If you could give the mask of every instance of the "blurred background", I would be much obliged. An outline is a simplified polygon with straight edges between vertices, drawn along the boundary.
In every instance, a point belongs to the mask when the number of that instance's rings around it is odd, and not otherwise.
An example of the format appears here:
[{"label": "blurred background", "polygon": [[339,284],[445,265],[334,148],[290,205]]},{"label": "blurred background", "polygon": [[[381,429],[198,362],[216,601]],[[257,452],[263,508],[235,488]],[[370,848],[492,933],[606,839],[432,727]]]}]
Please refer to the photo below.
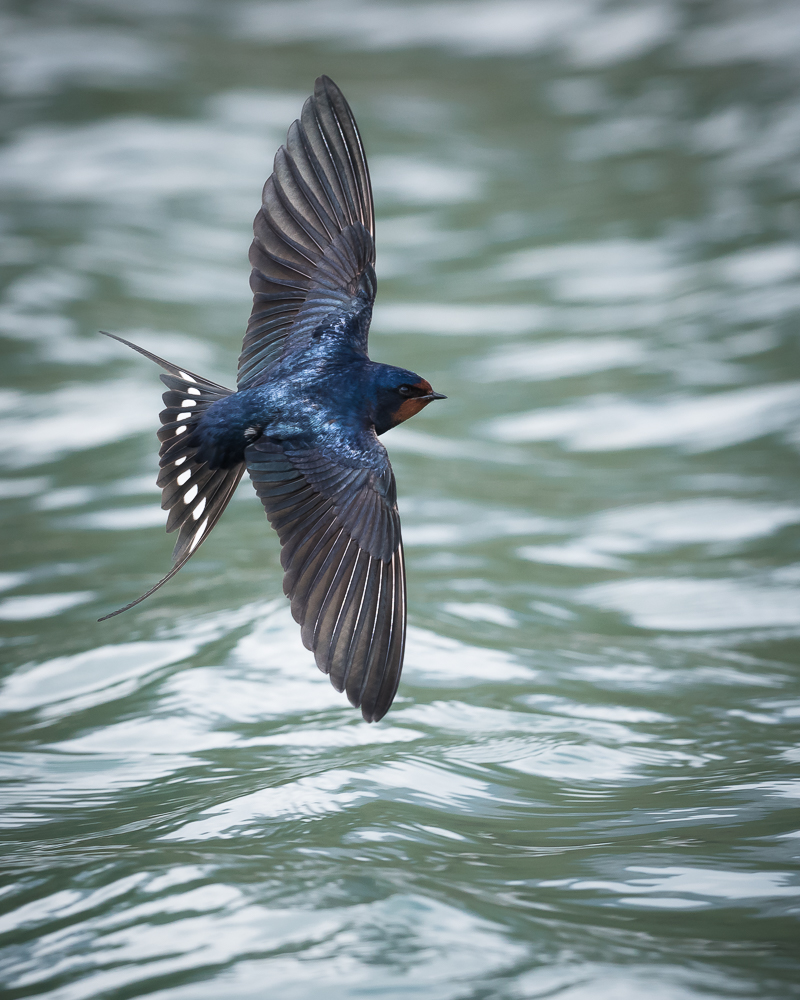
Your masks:
[{"label": "blurred background", "polygon": [[[800,5],[769,0],[335,0],[5,0],[0,7],[0,463],[0,607],[4,880],[0,895],[1,977],[10,998],[215,1000],[345,998],[656,1000],[798,997],[798,764],[800,568],[798,317],[800,313]],[[95,619],[143,593],[170,565],[155,479],[161,384],[155,366],[96,333],[106,328],[230,386],[250,305],[247,256],[251,222],[275,151],[323,71],[343,87],[363,132],[376,190],[379,293],[371,356],[417,370],[450,398],[385,437],[397,475],[410,574],[410,650],[397,702],[384,723],[368,727],[315,669],[282,598],[278,545],[247,480],[210,540],[172,583],[134,611],[99,625]]]}]

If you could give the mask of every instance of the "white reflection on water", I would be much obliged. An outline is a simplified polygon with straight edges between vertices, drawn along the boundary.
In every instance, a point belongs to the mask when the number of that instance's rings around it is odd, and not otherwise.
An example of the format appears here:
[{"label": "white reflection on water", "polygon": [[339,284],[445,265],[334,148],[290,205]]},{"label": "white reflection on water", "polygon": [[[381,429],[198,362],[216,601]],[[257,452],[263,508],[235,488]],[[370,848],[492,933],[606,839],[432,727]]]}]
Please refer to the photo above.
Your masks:
[{"label": "white reflection on water", "polygon": [[436,303],[389,303],[380,300],[375,307],[374,328],[377,333],[395,334],[405,332],[460,336],[467,335],[483,335],[516,334],[540,329],[546,322],[549,314],[543,307],[534,305],[480,304],[465,305]]},{"label": "white reflection on water", "polygon": [[561,544],[523,546],[516,552],[521,558],[541,563],[577,567],[590,567],[604,569],[617,570],[626,568],[627,564],[624,560],[597,550],[597,547],[582,541],[573,541]]},{"label": "white reflection on water", "polygon": [[90,591],[56,594],[45,594],[10,597],[0,601],[0,620],[9,621],[24,621],[48,618],[62,613],[72,608],[93,600],[96,595]]},{"label": "white reflection on water", "polygon": [[[162,839],[186,841],[257,835],[266,821],[280,819],[321,818],[334,813],[357,810],[364,805],[380,798],[418,802],[437,812],[466,811],[476,807],[475,800],[492,799],[496,807],[499,803],[497,792],[488,782],[473,778],[448,767],[412,759],[406,759],[374,767],[328,770],[324,773],[269,787],[239,798],[225,802],[204,811],[203,817],[166,834]],[[393,742],[389,739],[377,742]]]},{"label": "white reflection on water", "polygon": [[[716,899],[739,900],[763,897],[771,898],[800,896],[800,885],[787,884],[795,879],[794,873],[775,871],[753,873],[682,867],[659,868],[639,866],[630,866],[626,870],[652,876],[647,878],[633,878],[624,882],[570,880],[559,881],[558,885],[568,885],[570,889],[578,891],[597,890],[619,893],[648,895],[654,893],[668,892],[707,896]],[[636,905],[669,906],[674,904],[669,898],[659,897],[647,899],[636,898],[620,900]],[[708,900],[683,900],[684,904],[699,906],[709,904]],[[554,883],[542,882],[541,886],[546,887]]]},{"label": "white reflection on water", "polygon": [[710,996],[727,997],[742,994],[742,983],[736,976],[723,974],[711,965],[695,960],[691,973],[675,965],[663,965],[656,961],[650,964],[628,963],[622,968],[611,963],[597,962],[568,962],[561,966],[541,968],[525,974],[519,978],[520,995],[531,1000],[547,1000],[555,995],[561,1000],[640,1000],[645,996],[652,1000],[706,1000]]},{"label": "white reflection on water", "polygon": [[[159,908],[138,899],[147,886],[120,885],[120,897],[129,905],[86,920],[87,935],[68,942],[61,971],[82,972],[85,978],[50,995],[55,1000],[80,1000],[110,990],[147,988],[155,975],[203,969],[207,974],[187,987],[178,985],[147,994],[155,999],[219,998],[221,988],[226,995],[249,1000],[264,996],[264,982],[278,995],[290,997],[312,996],[322,982],[342,985],[330,994],[341,998],[367,993],[427,993],[443,1000],[456,1000],[476,977],[500,975],[525,957],[528,947],[508,940],[501,926],[456,907],[403,890],[359,904],[331,905],[310,911],[264,905],[241,888],[190,885],[160,901],[168,922],[153,920]],[[31,985],[47,981],[55,966],[45,945],[14,962],[15,981]],[[458,962],[459,975],[454,983],[451,963]],[[412,964],[403,958],[411,952],[420,955]],[[228,969],[219,979],[215,973],[220,967]],[[387,954],[387,940],[392,942],[391,954]],[[127,924],[127,911],[135,922]]]},{"label": "white reflection on water", "polygon": [[386,156],[373,158],[370,169],[376,198],[383,196],[386,200],[412,204],[458,204],[478,198],[481,187],[480,179],[474,170],[438,163],[427,162],[409,157]]},{"label": "white reflection on water", "polygon": [[258,192],[265,164],[270,160],[269,138],[254,129],[251,133],[207,122],[169,121],[138,117],[106,119],[83,125],[36,126],[22,131],[0,154],[0,182],[6,187],[35,193],[39,197],[51,200],[78,198],[107,204],[122,211],[134,205],[147,206],[152,213],[160,199],[201,193],[221,196],[232,183],[236,188],[249,180]]},{"label": "white reflection on water", "polygon": [[722,10],[728,17],[715,24],[696,28],[687,34],[680,46],[681,53],[687,62],[698,65],[722,65],[743,60],[768,62],[778,59],[794,60],[800,40],[800,15],[794,2],[769,1],[751,5],[743,4]]},{"label": "white reflection on water", "polygon": [[540,381],[563,377],[580,375],[622,367],[638,365],[647,357],[643,345],[631,339],[611,338],[575,340],[567,337],[557,341],[505,348],[486,358],[469,364],[469,374],[477,381],[525,380]]},{"label": "white reflection on water", "polygon": [[[403,426],[391,430],[385,440],[390,451],[404,452],[439,459],[458,459],[474,462],[484,462],[518,465],[526,463],[526,456],[518,449],[487,444],[470,439],[456,439],[410,429]],[[407,538],[420,538],[426,532],[424,528],[421,534],[415,529]],[[418,544],[413,541],[409,544]]]},{"label": "white reflection on water", "polygon": [[600,16],[587,18],[582,27],[569,40],[571,61],[585,68],[605,66],[640,57],[659,45],[667,43],[677,32],[679,25],[679,13],[675,4],[646,2],[617,9],[605,7]]},{"label": "white reflection on water", "polygon": [[[334,38],[348,46],[381,49],[436,45],[456,49],[467,54],[519,53],[562,45],[572,39],[599,5],[596,0],[571,0],[567,2],[516,0],[468,0],[457,3],[423,3],[415,5],[412,13],[406,5],[362,0],[344,0],[334,7],[322,0],[301,0],[297,2],[244,3],[238,9],[237,32],[245,38],[260,37],[275,43],[321,38]],[[612,25],[611,38],[605,39],[612,49],[616,45],[620,56],[632,55],[657,43],[658,37],[640,27],[629,32],[628,52],[624,41],[615,40]]]},{"label": "white reflection on water", "polygon": [[329,769],[324,774],[301,778],[294,782],[260,790],[234,800],[227,801],[205,811],[203,818],[189,823],[165,835],[163,839],[187,841],[257,834],[262,823],[267,820],[288,817],[320,817],[352,808],[375,797],[375,792],[353,787],[354,776],[348,771]]},{"label": "white reflection on water", "polygon": [[[137,117],[107,119],[83,125],[49,125],[22,129],[0,153],[0,185],[8,189],[32,193],[48,200],[83,199],[104,205],[120,224],[125,224],[124,212],[136,204],[144,214],[135,219],[138,226],[157,223],[158,202],[201,194],[215,207],[245,224],[258,197],[276,145],[282,141],[286,124],[299,114],[302,102],[290,95],[264,90],[247,96],[247,106],[259,99],[264,107],[256,117],[249,117],[241,110],[242,94],[221,93],[209,103],[211,118],[198,122]],[[433,204],[459,203],[478,196],[480,185],[476,169],[409,156],[373,156],[371,168],[376,192],[389,202]],[[212,243],[230,251],[238,247],[243,233],[184,225],[187,248],[201,255]],[[279,132],[266,132],[264,121],[284,123]],[[240,245],[246,287],[246,240]],[[130,255],[130,246],[115,246],[119,258]]]},{"label": "white reflection on water", "polygon": [[0,498],[4,498],[27,497],[41,492],[47,488],[49,481],[46,477],[31,477],[27,478],[6,478],[0,479]]},{"label": "white reflection on water", "polygon": [[800,508],[790,505],[761,503],[730,498],[698,498],[687,500],[618,508],[600,513],[589,519],[589,533],[559,544],[524,546],[517,550],[518,556],[535,561],[562,565],[622,569],[630,565],[618,555],[653,552],[676,546],[698,544],[723,546],[726,550],[757,538],[769,535],[800,520]]},{"label": "white reflection on water", "polygon": [[800,625],[800,604],[796,588],[770,586],[756,582],[725,579],[719,580],[677,579],[638,579],[610,582],[583,589],[581,596],[585,602],[623,613],[636,625],[651,629],[684,631],[699,631]]},{"label": "white reflection on water", "polygon": [[120,379],[105,384],[97,382],[88,390],[84,385],[69,386],[39,395],[21,395],[16,406],[0,419],[0,453],[7,467],[16,468],[39,464],[68,453],[91,448],[152,428],[155,392],[147,388],[146,383]]},{"label": "white reflection on water", "polygon": [[134,530],[151,527],[162,527],[164,523],[164,512],[159,504],[137,506],[99,511],[72,518],[63,522],[62,527],[66,529],[87,529],[121,531]]},{"label": "white reflection on water", "polygon": [[413,627],[409,631],[404,675],[412,685],[439,687],[460,687],[483,683],[530,681],[536,676],[536,671],[520,663],[514,655],[506,651],[470,645],[447,636],[439,635],[429,630]]},{"label": "white reflection on water", "polygon": [[541,777],[557,783],[586,783],[609,784],[639,780],[644,781],[646,772],[652,769],[702,768],[703,761],[700,757],[677,750],[646,748],[605,746],[592,743],[573,742],[563,737],[548,742],[534,739],[512,749],[507,758],[503,756],[489,757],[510,770]]},{"label": "white reflection on water", "polygon": [[129,30],[123,31],[97,26],[78,27],[61,24],[47,28],[13,16],[7,11],[0,14],[0,89],[11,95],[39,95],[58,91],[66,85],[124,88],[139,85],[152,86],[154,79],[167,72],[170,60],[167,49]]},{"label": "white reflection on water", "polygon": [[674,272],[674,250],[663,241],[631,240],[609,240],[551,246],[518,251],[506,257],[497,271],[496,278],[501,281],[517,281],[544,278],[559,278],[562,293],[559,297],[601,299],[647,298],[671,290],[678,276]]},{"label": "white reflection on water", "polygon": [[800,416],[800,382],[789,382],[710,394],[700,397],[688,397],[651,402],[639,402],[618,397],[595,397],[576,404],[497,418],[487,426],[488,435],[507,442],[559,441],[573,451],[600,451],[673,446],[691,452],[709,451],[756,439],[768,434],[793,430]]},{"label": "white reflection on water", "polygon": [[711,320],[720,313],[734,324],[774,319],[796,308],[800,300],[794,280],[800,270],[800,246],[793,243],[773,243],[747,249],[707,262],[687,261],[680,241],[664,240],[619,240],[557,245],[518,251],[503,258],[491,275],[494,281],[507,282],[546,281],[555,300],[565,303],[590,303],[609,319],[605,322],[581,318],[581,311],[565,305],[541,313],[540,325],[557,323],[569,330],[606,331],[645,328],[690,317],[707,316]]},{"label": "white reflection on water", "polygon": [[645,551],[652,547],[697,543],[730,542],[755,538],[773,533],[783,527],[800,521],[800,507],[721,497],[717,498],[697,498],[680,501],[619,508],[601,513],[591,521],[596,533],[590,536],[593,545],[612,551]]},{"label": "white reflection on water", "polygon": [[551,534],[570,530],[569,522],[496,507],[466,502],[455,498],[439,500],[410,497],[403,500],[404,523],[409,525],[404,531],[404,541],[407,546],[461,546],[491,539],[530,534]]},{"label": "white reflection on water", "polygon": [[772,245],[745,250],[720,259],[717,264],[724,278],[731,283],[746,285],[766,285],[791,279],[800,274],[800,245],[794,244]]},{"label": "white reflection on water", "polygon": [[[42,710],[48,714],[61,714],[65,715],[130,693],[144,678],[162,666],[187,658],[197,649],[196,644],[185,641],[163,641],[159,642],[140,642],[101,647],[68,657],[60,657],[47,662],[17,671],[6,679],[2,689],[2,706],[4,711]],[[72,598],[81,595],[59,595]]]},{"label": "white reflection on water", "polygon": [[481,621],[508,627],[514,627],[518,624],[515,616],[505,608],[500,606],[483,602],[447,602],[441,606],[444,611],[470,621]]},{"label": "white reflection on water", "polygon": [[14,588],[24,582],[28,579],[28,573],[0,573],[0,591]]}]

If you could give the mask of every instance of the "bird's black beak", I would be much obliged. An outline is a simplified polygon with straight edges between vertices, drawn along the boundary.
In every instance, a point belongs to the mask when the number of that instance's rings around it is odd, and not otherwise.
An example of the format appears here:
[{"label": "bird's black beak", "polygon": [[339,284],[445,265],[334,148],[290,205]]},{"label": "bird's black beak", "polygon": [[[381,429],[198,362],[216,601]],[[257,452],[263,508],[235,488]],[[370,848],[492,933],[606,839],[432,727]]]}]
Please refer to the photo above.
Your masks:
[{"label": "bird's black beak", "polygon": [[434,392],[432,392],[421,398],[423,398],[426,401],[431,401],[435,400],[446,399],[447,397],[446,395]]}]

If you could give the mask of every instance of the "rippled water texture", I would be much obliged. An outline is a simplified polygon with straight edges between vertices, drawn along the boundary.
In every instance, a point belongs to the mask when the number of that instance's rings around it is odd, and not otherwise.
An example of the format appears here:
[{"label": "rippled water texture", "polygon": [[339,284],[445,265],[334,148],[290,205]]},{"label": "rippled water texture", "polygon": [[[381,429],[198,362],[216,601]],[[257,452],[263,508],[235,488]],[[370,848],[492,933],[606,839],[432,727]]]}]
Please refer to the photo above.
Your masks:
[{"label": "rippled water texture", "polygon": [[[3,834],[2,977],[10,998],[207,1000],[405,998],[428,1000],[683,1000],[799,997],[798,744],[800,370],[796,351],[800,298],[800,8],[797,3],[546,0],[215,2],[200,0],[29,0],[0,7],[0,253],[2,257],[0,435]],[[315,669],[282,598],[278,546],[248,482],[198,556],[160,593],[132,612],[99,625],[96,619],[146,590],[170,565],[155,479],[160,384],[153,366],[95,332],[108,329],[230,384],[248,311],[249,228],[274,151],[321,71],[339,81],[355,108],[371,160],[377,200],[380,287],[372,356],[418,370],[450,398],[385,438],[397,473],[410,572],[410,650],[396,706],[381,724],[367,726]]]}]

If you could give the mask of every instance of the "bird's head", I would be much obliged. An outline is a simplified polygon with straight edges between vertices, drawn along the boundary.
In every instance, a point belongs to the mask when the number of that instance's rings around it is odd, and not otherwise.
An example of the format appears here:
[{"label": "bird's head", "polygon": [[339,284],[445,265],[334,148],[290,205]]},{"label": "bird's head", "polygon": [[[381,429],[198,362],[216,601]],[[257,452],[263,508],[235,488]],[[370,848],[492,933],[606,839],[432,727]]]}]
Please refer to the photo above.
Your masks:
[{"label": "bird's head", "polygon": [[374,404],[373,417],[376,433],[381,434],[406,420],[417,413],[434,400],[448,398],[442,394],[434,392],[429,382],[414,372],[386,365],[375,365],[374,382]]}]

